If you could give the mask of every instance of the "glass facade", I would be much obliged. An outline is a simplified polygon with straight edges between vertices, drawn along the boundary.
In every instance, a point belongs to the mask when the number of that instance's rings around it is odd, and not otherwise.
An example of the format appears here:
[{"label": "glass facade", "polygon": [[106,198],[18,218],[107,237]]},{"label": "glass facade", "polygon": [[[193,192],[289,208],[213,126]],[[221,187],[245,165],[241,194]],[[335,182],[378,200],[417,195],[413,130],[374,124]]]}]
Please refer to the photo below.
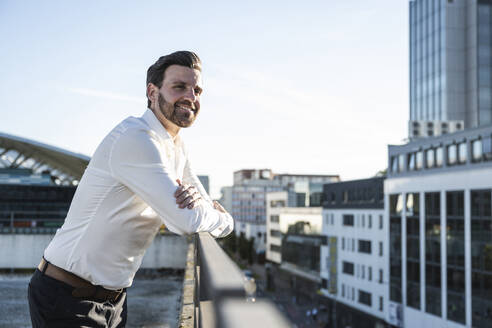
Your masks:
[{"label": "glass facade", "polygon": [[464,191],[457,191],[453,192],[447,192],[446,197],[446,224],[447,256],[447,319],[464,324],[466,323],[465,276],[465,253],[464,238],[465,234],[464,227]]},{"label": "glass facade", "polygon": [[[475,7],[469,1],[425,0],[412,0],[410,4],[409,27],[409,79],[410,121],[465,121],[465,128],[488,125],[492,124],[492,2],[488,0],[477,0],[476,13],[461,14]],[[470,34],[470,28],[473,32],[476,27],[476,34]],[[410,131],[417,131],[413,125]],[[463,86],[469,89],[463,92]],[[469,66],[473,63],[473,69]]]},{"label": "glass facade", "polygon": [[472,271],[472,326],[479,328],[491,327],[492,318],[492,209],[491,190],[475,190],[471,192],[471,249]]},{"label": "glass facade", "polygon": [[429,0],[425,1],[420,0],[410,2],[410,100],[410,120],[445,120],[443,113],[445,106],[446,75],[445,70],[443,70],[445,58],[445,28],[443,28],[445,17],[441,2]]},{"label": "glass facade", "polygon": [[426,307],[426,312],[439,316],[441,316],[441,302],[441,244],[440,207],[440,193],[436,192],[431,193],[425,193],[425,233],[426,237],[425,246],[425,250],[426,254],[425,259],[426,283],[425,289]]},{"label": "glass facade", "polygon": [[407,246],[407,305],[420,310],[420,237],[420,198],[418,193],[407,194],[406,206]]},{"label": "glass facade", "polygon": [[492,62],[491,58],[492,40],[492,3],[489,1],[485,1],[478,1],[477,8],[477,41],[478,47],[477,51],[478,77],[478,105],[479,125],[485,125],[492,124]]},{"label": "glass facade", "polygon": [[402,282],[402,255],[401,240],[402,216],[403,202],[402,195],[390,195],[390,211],[389,215],[390,219],[390,300],[395,302],[402,303],[402,292],[401,288]]}]

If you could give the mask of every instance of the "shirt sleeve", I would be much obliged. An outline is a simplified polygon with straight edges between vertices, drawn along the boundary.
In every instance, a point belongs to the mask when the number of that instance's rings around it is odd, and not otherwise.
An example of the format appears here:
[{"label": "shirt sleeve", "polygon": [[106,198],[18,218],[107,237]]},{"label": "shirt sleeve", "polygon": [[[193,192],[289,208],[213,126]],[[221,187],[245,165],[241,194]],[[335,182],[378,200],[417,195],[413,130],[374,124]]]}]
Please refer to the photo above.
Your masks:
[{"label": "shirt sleeve", "polygon": [[169,230],[178,234],[190,234],[204,231],[209,232],[215,237],[224,237],[233,230],[233,222],[231,217],[214,209],[209,202],[202,202],[193,209],[182,209],[177,206],[174,193],[178,187],[175,174],[169,168],[164,148],[159,139],[153,132],[143,129],[130,129],[121,134],[114,143],[109,158],[109,167],[113,177],[125,185],[150,206],[158,215]]},{"label": "shirt sleeve", "polygon": [[[205,203],[204,206],[208,206],[215,210],[213,207],[213,202],[211,198],[206,191],[201,182],[193,170],[189,159],[186,151],[184,151],[185,157],[186,157],[186,161],[183,174],[183,183],[194,185],[197,189]],[[229,213],[225,213],[219,212],[221,215],[225,216],[227,221],[230,225],[227,234],[223,234],[222,237],[226,236],[233,230],[234,226],[234,221],[232,217]],[[211,234],[215,236],[214,232]]]}]

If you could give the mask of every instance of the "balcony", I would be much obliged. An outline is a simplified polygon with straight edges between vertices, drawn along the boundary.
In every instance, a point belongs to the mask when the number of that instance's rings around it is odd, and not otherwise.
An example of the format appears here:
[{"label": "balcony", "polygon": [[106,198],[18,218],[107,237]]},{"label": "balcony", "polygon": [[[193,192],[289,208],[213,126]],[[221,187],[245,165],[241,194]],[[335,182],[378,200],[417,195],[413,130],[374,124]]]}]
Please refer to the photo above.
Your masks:
[{"label": "balcony", "polygon": [[288,327],[289,323],[277,309],[273,303],[263,300],[252,301],[250,289],[237,265],[230,259],[211,236],[207,233],[200,233],[193,236],[188,248],[187,259],[183,288],[183,299],[179,327],[217,327],[221,328],[230,327]]}]

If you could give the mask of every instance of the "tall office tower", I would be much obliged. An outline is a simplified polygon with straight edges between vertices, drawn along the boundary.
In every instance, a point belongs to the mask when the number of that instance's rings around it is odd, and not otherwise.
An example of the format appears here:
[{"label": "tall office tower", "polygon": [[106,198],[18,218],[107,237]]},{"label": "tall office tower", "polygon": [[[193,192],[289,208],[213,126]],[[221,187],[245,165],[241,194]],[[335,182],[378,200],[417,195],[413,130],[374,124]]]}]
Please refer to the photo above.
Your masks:
[{"label": "tall office tower", "polygon": [[492,0],[411,0],[409,24],[410,30],[410,110],[409,137],[413,138],[447,133],[462,129],[492,124]]}]

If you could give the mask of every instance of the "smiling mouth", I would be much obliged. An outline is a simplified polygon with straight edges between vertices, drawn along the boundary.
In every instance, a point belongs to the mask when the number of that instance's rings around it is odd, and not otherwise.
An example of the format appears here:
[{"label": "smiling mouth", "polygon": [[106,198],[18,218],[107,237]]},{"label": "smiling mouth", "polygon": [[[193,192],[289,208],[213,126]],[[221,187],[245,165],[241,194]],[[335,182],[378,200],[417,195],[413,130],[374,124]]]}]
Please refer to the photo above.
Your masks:
[{"label": "smiling mouth", "polygon": [[183,104],[179,104],[175,106],[178,109],[184,112],[189,112],[190,114],[192,113],[196,113],[196,109],[193,105]]}]

